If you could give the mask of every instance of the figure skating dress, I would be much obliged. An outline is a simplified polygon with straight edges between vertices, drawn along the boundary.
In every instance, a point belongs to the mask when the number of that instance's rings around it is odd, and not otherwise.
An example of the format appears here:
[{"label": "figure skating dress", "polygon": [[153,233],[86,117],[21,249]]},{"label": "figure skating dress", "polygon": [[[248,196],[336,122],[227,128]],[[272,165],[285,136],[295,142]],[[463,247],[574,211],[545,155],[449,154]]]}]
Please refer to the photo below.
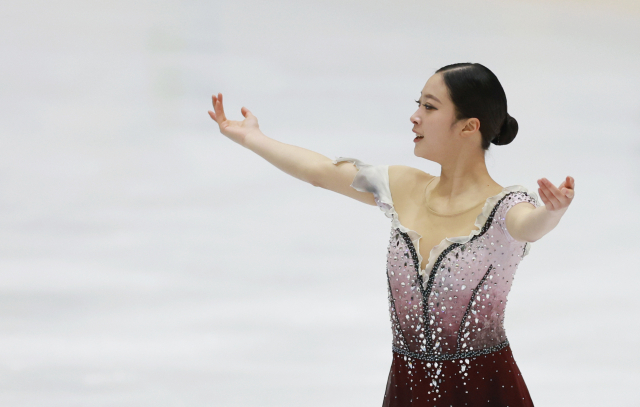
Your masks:
[{"label": "figure skating dress", "polygon": [[351,186],[359,191],[373,193],[376,204],[391,220],[392,224],[386,264],[389,307],[393,338],[392,345],[393,357],[382,407],[460,407],[465,406],[514,407],[533,406],[529,392],[512,354],[503,325],[507,299],[518,264],[529,251],[531,243],[516,241],[507,231],[505,221],[506,212],[518,203],[527,202],[539,207],[537,194],[519,185],[505,187],[502,192],[487,199],[475,222],[477,228],[467,236],[446,238],[431,250],[426,268],[421,267],[423,259],[419,251],[420,234],[401,225],[392,200],[389,183],[388,165],[370,165],[354,158],[337,157],[332,163],[352,162],[358,170]]}]

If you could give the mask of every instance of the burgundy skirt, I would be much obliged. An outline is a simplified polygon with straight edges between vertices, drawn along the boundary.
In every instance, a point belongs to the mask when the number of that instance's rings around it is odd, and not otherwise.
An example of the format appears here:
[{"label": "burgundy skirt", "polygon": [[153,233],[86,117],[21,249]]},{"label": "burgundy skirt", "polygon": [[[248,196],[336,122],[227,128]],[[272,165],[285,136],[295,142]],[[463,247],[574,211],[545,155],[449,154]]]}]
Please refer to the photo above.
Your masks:
[{"label": "burgundy skirt", "polygon": [[428,362],[393,352],[393,360],[390,371],[383,403],[383,407],[404,407],[408,406],[437,407],[485,406],[490,407],[532,407],[533,403],[520,371],[513,357],[510,347],[506,347],[496,352],[470,358],[461,375],[461,366],[466,362],[459,360],[447,360],[437,363],[440,370],[436,384],[431,376],[431,367],[434,362]]}]

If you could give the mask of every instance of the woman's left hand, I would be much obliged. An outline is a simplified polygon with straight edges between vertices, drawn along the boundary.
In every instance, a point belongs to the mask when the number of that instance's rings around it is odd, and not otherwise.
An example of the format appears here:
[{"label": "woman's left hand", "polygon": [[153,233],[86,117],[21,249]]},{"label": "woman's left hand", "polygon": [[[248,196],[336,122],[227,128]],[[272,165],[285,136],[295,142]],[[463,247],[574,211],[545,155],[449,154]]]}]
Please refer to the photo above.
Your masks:
[{"label": "woman's left hand", "polygon": [[572,177],[568,176],[559,187],[555,187],[548,179],[542,178],[537,181],[539,186],[538,191],[541,198],[548,211],[555,211],[567,208],[572,201],[574,194],[575,181]]}]

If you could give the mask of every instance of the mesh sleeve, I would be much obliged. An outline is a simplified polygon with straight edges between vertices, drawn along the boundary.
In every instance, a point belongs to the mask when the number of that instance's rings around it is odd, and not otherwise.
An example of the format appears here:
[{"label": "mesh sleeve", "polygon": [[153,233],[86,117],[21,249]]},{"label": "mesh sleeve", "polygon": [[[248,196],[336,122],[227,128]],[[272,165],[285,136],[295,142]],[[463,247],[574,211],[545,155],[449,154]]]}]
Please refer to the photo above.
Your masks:
[{"label": "mesh sleeve", "polygon": [[355,158],[338,157],[332,161],[334,165],[344,161],[353,163],[356,167],[358,171],[350,186],[359,191],[372,193],[377,206],[384,212],[387,217],[392,218],[393,206],[389,184],[388,165],[373,165],[367,164]]},{"label": "mesh sleeve", "polygon": [[505,195],[496,213],[497,223],[500,229],[504,234],[508,242],[514,242],[516,241],[509,233],[506,226],[506,215],[511,208],[517,204],[524,202],[528,202],[536,207],[540,206],[536,195],[530,192],[520,191],[516,191]]}]

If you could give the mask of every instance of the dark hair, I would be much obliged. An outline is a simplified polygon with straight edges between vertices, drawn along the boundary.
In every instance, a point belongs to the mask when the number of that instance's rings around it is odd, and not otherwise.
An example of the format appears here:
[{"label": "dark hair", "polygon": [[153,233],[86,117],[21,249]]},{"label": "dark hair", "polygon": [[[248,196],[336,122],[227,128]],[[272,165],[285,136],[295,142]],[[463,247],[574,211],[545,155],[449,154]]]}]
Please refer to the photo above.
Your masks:
[{"label": "dark hair", "polygon": [[492,71],[479,63],[458,63],[445,66],[437,70],[436,73],[441,73],[456,111],[456,120],[471,118],[477,118],[480,122],[480,131],[482,135],[482,149],[487,150],[491,143],[498,145],[505,145],[510,143],[516,136],[518,129],[517,121],[507,113],[507,102],[505,93],[498,79]]}]

